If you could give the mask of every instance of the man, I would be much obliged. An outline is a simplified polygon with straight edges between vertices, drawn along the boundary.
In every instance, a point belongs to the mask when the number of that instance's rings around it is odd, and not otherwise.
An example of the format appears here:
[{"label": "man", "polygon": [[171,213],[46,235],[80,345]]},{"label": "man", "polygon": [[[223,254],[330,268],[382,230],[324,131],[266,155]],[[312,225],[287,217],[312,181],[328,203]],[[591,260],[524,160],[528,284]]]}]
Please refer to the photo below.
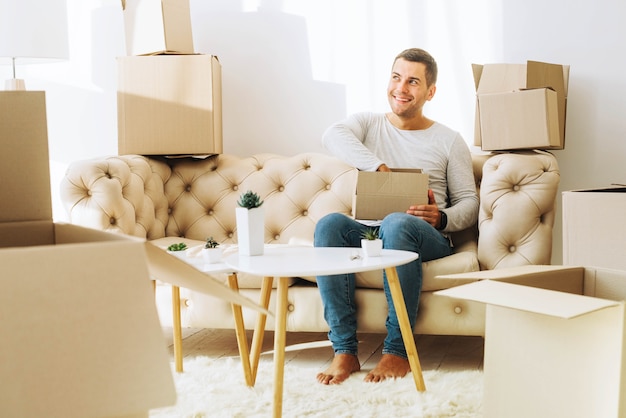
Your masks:
[{"label": "man", "polygon": [[[385,217],[378,227],[385,248],[419,252],[419,259],[397,269],[411,325],[415,325],[422,282],[422,262],[440,258],[451,254],[453,248],[447,233],[464,229],[477,222],[478,203],[469,149],[460,134],[424,116],[423,105],[434,97],[436,91],[437,65],[430,53],[413,47],[402,52],[394,60],[387,91],[391,111],[387,113],[359,113],[329,127],[323,137],[323,144],[334,155],[361,170],[370,171],[390,171],[390,167],[407,168],[420,168],[429,175],[428,205],[412,205],[404,212],[393,213]],[[357,353],[355,290],[355,279],[353,274],[316,277],[324,307],[324,316],[330,328],[329,335],[335,355],[329,368],[316,377],[321,384],[338,384],[360,369]],[[390,378],[403,377],[411,370],[385,276],[384,288],[389,310],[386,322],[387,333],[380,362],[364,379],[369,382],[377,382]],[[360,246],[361,235],[367,226],[342,214],[334,213],[321,218],[316,226],[314,242],[316,247]]]}]

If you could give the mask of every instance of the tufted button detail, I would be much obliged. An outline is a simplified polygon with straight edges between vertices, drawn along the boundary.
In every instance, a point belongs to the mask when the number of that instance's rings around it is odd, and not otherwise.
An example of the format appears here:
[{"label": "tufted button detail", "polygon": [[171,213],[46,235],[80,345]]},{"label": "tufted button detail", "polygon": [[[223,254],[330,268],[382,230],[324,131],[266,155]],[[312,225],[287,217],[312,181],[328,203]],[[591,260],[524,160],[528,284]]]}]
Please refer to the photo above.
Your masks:
[{"label": "tufted button detail", "polygon": [[170,207],[168,207],[168,211],[167,209],[168,214],[172,214],[173,209]]},{"label": "tufted button detail", "polygon": [[303,216],[308,216],[308,212],[307,210],[303,210],[302,215]]},{"label": "tufted button detail", "polygon": [[280,239],[280,235],[279,234],[275,234],[277,235],[274,235],[274,240],[279,240]]},{"label": "tufted button detail", "polygon": [[238,185],[233,185],[232,190],[234,191],[238,191],[239,188]]},{"label": "tufted button detail", "polygon": [[214,213],[213,209],[209,209],[207,212],[207,213],[209,216],[213,216],[214,214]]},{"label": "tufted button detail", "polygon": [[520,186],[518,185],[514,185],[513,187],[513,191],[518,191],[520,190]]},{"label": "tufted button detail", "polygon": [[86,194],[89,196],[92,196],[92,191],[91,190],[87,190]]},{"label": "tufted button detail", "polygon": [[516,247],[513,245],[512,244],[509,248],[509,252],[512,253],[516,251]]},{"label": "tufted button detail", "polygon": [[187,184],[185,188],[186,192],[190,192],[191,190],[191,185],[189,184],[188,186]]},{"label": "tufted button detail", "polygon": [[325,187],[326,190],[331,190],[331,184],[327,184]]},{"label": "tufted button detail", "polygon": [[228,238],[233,238],[233,236],[234,236],[232,232],[230,232],[227,234]]},{"label": "tufted button detail", "polygon": [[285,188],[284,186],[279,186],[278,189],[279,192],[284,192]]},{"label": "tufted button detail", "polygon": [[112,176],[108,171],[106,174],[105,172],[105,177],[109,179],[113,178],[112,177]]},{"label": "tufted button detail", "polygon": [[289,305],[288,303],[287,309],[289,312],[293,312],[295,310],[295,306],[294,305],[290,303]]},{"label": "tufted button detail", "polygon": [[463,310],[460,306],[455,306],[454,309],[455,314],[461,314]]},{"label": "tufted button detail", "polygon": [[182,301],[182,305],[188,308],[192,308],[193,306],[193,301],[189,299],[183,299]]},{"label": "tufted button detail", "polygon": [[115,225],[116,223],[116,219],[112,217],[111,217],[109,221],[111,225]]}]

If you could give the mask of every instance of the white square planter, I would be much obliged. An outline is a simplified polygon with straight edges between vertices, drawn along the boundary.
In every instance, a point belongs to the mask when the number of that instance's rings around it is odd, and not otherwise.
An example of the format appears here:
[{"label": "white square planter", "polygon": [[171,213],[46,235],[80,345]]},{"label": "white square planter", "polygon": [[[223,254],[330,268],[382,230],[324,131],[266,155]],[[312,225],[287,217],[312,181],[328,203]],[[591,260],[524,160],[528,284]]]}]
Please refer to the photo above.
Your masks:
[{"label": "white square planter", "polygon": [[201,252],[204,260],[208,263],[212,264],[215,263],[219,263],[221,260],[222,255],[223,251],[222,248],[217,247],[215,248],[203,248]]},{"label": "white square planter", "polygon": [[237,235],[239,251],[240,254],[249,256],[262,255],[264,250],[264,208],[260,207],[252,209],[237,207],[236,210]]},{"label": "white square planter", "polygon": [[375,240],[361,239],[361,246],[363,250],[365,257],[376,257],[381,255],[383,246],[382,239],[373,239]]}]

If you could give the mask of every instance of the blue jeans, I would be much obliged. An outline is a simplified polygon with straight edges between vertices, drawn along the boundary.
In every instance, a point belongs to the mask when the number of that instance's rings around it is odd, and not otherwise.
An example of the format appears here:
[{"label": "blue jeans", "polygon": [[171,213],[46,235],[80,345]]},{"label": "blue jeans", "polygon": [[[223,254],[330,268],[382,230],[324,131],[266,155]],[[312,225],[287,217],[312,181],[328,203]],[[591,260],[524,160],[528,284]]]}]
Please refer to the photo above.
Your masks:
[{"label": "blue jeans", "polygon": [[[451,254],[451,247],[448,239],[428,223],[420,218],[403,213],[392,213],[384,218],[379,228],[379,234],[383,242],[383,248],[414,251],[420,255],[418,259],[408,264],[396,267],[412,329],[415,325],[422,282],[422,262],[440,258]],[[330,328],[328,335],[336,354],[357,354],[358,350],[355,290],[355,274],[342,274],[329,276],[317,276],[317,282],[324,307],[324,317]],[[360,247],[361,235],[368,227],[342,214],[334,213],[325,216],[317,222],[314,237],[314,246],[319,247]],[[383,354],[393,354],[407,359],[406,352],[386,277],[384,274],[384,290],[389,310],[386,322],[387,335],[383,347]],[[368,306],[361,306],[362,310]]]}]

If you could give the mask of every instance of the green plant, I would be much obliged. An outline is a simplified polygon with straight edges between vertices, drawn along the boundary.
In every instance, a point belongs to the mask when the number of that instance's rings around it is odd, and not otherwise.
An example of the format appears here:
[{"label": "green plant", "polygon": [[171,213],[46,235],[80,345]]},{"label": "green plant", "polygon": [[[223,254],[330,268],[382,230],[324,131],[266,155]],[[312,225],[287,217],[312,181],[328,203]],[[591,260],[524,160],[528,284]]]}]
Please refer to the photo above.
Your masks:
[{"label": "green plant", "polygon": [[182,243],[176,243],[172,244],[169,246],[167,248],[168,251],[182,251],[187,249],[187,245],[185,243],[181,242]]},{"label": "green plant", "polygon": [[260,207],[263,203],[258,194],[251,191],[247,191],[241,195],[237,203],[241,207],[247,208],[248,209],[252,209]]},{"label": "green plant", "polygon": [[370,240],[374,240],[379,238],[378,233],[378,229],[374,228],[368,228],[363,232],[362,237],[364,239]]},{"label": "green plant", "polygon": [[207,238],[205,243],[204,248],[209,249],[213,248],[217,248],[219,245],[219,243],[212,238],[214,237],[210,237],[208,238]]}]

